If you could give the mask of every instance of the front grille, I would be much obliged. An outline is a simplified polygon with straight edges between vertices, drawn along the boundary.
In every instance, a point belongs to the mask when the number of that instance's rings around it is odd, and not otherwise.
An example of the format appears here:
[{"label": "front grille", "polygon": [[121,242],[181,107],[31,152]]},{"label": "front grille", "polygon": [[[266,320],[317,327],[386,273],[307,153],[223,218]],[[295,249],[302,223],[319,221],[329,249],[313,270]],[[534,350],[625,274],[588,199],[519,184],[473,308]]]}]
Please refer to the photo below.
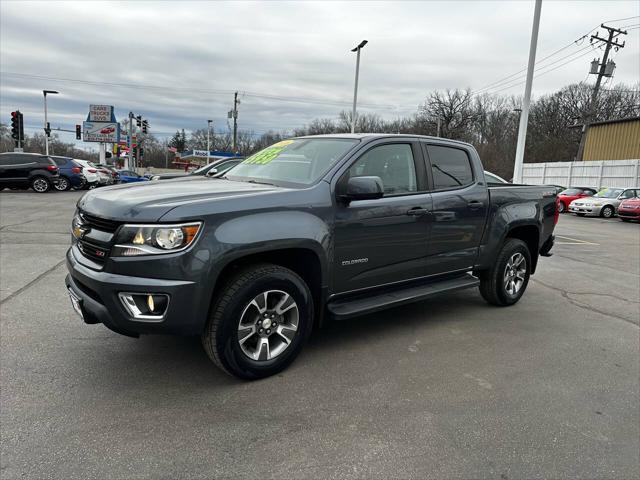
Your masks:
[{"label": "front grille", "polygon": [[110,220],[98,217],[82,212],[80,214],[84,224],[91,228],[111,233],[114,233],[117,229],[122,223],[117,221]]},{"label": "front grille", "polygon": [[78,240],[77,244],[78,248],[82,253],[86,257],[95,262],[99,264],[103,264],[109,255],[110,249],[84,240]]}]

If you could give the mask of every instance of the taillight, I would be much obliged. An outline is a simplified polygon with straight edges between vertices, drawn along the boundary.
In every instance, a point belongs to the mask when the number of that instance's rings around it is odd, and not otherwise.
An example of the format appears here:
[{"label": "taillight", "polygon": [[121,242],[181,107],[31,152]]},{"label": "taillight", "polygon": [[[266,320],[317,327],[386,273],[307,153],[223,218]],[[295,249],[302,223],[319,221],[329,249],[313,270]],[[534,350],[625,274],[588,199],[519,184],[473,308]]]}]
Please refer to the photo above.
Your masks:
[{"label": "taillight", "polygon": [[82,170],[81,167],[72,167],[72,170],[71,168],[72,173],[76,174],[80,174]]},{"label": "taillight", "polygon": [[58,171],[58,167],[54,165],[48,165],[46,169],[52,172],[56,172]]}]

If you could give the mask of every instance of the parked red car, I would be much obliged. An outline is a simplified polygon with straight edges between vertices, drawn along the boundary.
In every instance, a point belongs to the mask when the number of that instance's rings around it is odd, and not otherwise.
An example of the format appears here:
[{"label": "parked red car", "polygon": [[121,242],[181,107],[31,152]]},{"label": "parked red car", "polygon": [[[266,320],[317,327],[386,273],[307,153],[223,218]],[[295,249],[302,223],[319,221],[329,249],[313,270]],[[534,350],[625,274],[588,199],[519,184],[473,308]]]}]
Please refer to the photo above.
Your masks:
[{"label": "parked red car", "polygon": [[571,187],[566,189],[558,194],[558,209],[560,213],[566,212],[571,202],[577,199],[585,197],[591,196],[597,193],[596,189],[588,187]]},{"label": "parked red car", "polygon": [[623,221],[640,220],[640,198],[636,197],[637,198],[633,198],[625,200],[620,204],[617,211],[619,218]]}]

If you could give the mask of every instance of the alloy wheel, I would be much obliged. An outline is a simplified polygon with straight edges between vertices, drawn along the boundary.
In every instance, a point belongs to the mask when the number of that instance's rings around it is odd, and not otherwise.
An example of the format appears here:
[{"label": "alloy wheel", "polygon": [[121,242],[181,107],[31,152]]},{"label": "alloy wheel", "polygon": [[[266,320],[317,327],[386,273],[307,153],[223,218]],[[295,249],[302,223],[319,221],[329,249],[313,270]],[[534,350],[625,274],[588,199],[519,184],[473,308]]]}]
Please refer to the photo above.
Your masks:
[{"label": "alloy wheel", "polygon": [[523,254],[518,252],[512,255],[506,265],[504,275],[504,288],[509,295],[515,296],[521,289],[524,284],[526,276],[526,260]]},{"label": "alloy wheel", "polygon": [[299,322],[299,311],[298,306],[292,296],[281,290],[268,290],[257,295],[244,309],[238,325],[237,339],[242,352],[251,359],[257,361],[265,361],[274,359],[283,353],[292,343],[297,333]]},{"label": "alloy wheel", "polygon": [[58,184],[55,185],[56,190],[60,191],[64,191],[68,190],[69,186],[69,184],[65,177],[64,179],[63,177],[59,179]]},{"label": "alloy wheel", "polygon": [[32,186],[32,187],[36,192],[41,193],[45,192],[49,189],[49,185],[47,181],[42,178],[38,178],[33,181]]}]

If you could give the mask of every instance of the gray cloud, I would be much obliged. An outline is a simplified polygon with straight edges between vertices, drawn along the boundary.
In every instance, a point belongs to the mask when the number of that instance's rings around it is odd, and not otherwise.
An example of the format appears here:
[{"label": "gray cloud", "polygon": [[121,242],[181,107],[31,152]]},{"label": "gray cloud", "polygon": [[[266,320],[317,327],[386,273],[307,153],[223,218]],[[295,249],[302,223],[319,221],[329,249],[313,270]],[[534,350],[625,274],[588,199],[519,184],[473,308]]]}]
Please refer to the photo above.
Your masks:
[{"label": "gray cloud", "polygon": [[[478,88],[525,68],[527,60],[533,2],[447,2],[338,3],[232,2],[138,2],[116,3],[82,2],[0,2],[0,119],[8,119],[10,110],[21,108],[28,128],[37,128],[43,121],[41,89],[58,89],[62,94],[50,99],[50,122],[67,129],[85,118],[90,103],[113,104],[120,119],[130,110],[148,116],[154,132],[161,138],[182,127],[188,130],[205,127],[207,118],[212,118],[217,129],[227,129],[226,112],[232,107],[232,91],[242,91],[239,126],[259,132],[292,129],[320,116],[335,117],[340,110],[349,108],[352,93],[355,56],[348,50],[365,37],[370,43],[363,49],[359,95],[360,109],[390,118],[414,113],[428,91],[440,88]],[[543,3],[538,59],[566,45],[604,21],[640,15],[637,2],[548,1]],[[534,80],[534,96],[586,78],[589,62],[599,51],[585,56]],[[626,36],[627,46],[614,56],[619,68],[611,84],[638,82],[640,66],[639,29],[634,29]],[[138,87],[12,76],[16,73],[111,84],[134,84]],[[521,95],[522,84],[500,92]],[[588,44],[568,48],[563,54],[571,54]],[[615,25],[639,24],[638,17]]]}]

